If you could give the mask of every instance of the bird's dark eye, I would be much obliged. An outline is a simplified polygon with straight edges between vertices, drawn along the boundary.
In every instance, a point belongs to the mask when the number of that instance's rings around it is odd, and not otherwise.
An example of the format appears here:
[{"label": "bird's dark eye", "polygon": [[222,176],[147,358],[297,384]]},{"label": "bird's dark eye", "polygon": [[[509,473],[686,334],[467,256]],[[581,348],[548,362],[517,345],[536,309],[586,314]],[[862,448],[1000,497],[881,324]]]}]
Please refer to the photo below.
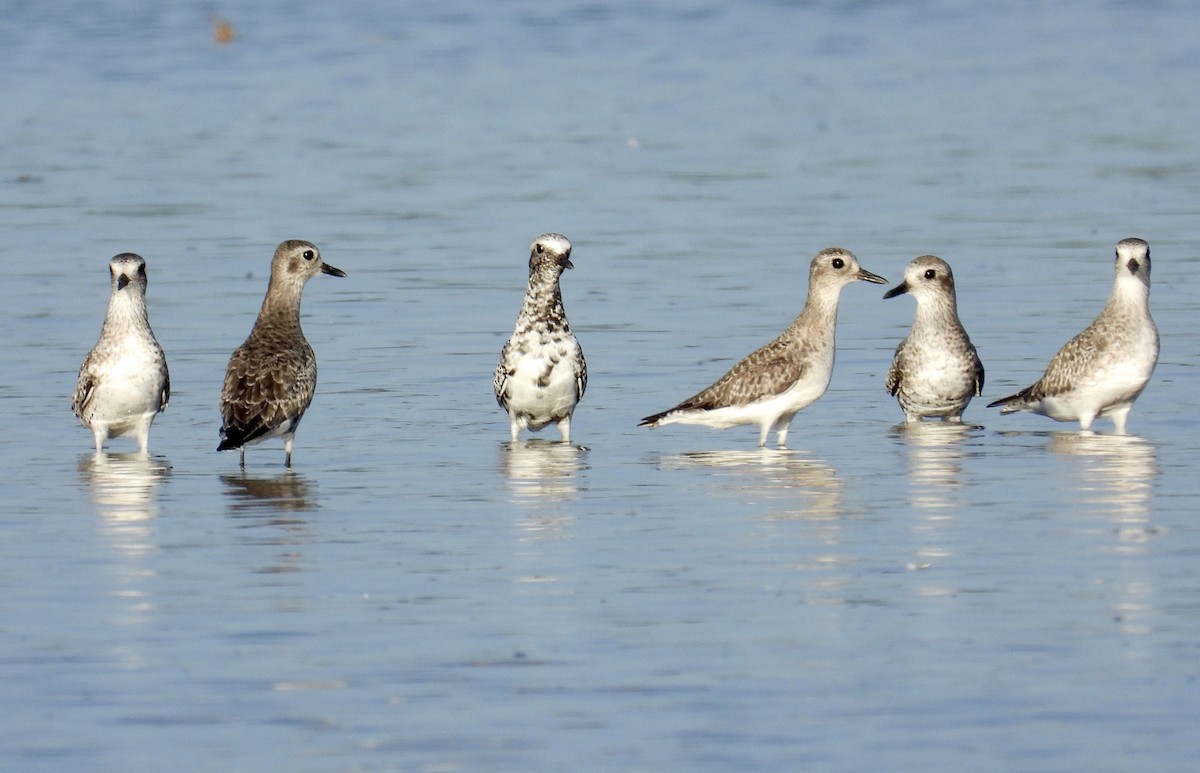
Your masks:
[{"label": "bird's dark eye", "polygon": [[544,246],[542,244],[538,243],[539,244],[535,245],[535,249],[538,254],[543,254],[544,250]]},{"label": "bird's dark eye", "polygon": [[834,258],[832,262],[832,266],[836,269],[840,269],[844,268],[845,264],[844,260],[840,258]]},{"label": "bird's dark eye", "polygon": [[927,269],[924,274],[926,279],[933,279],[938,275],[934,269]]},{"label": "bird's dark eye", "polygon": [[314,259],[315,255],[314,250],[305,250],[303,254],[304,259],[310,261]]}]

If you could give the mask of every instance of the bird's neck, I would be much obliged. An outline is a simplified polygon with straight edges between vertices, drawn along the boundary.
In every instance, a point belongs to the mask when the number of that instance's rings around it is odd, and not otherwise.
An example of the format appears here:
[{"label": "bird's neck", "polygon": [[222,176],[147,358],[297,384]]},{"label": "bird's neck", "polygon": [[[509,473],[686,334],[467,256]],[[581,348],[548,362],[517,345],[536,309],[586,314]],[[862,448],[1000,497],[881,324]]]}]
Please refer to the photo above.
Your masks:
[{"label": "bird's neck", "polygon": [[1117,313],[1138,317],[1149,317],[1148,300],[1149,287],[1145,284],[1132,278],[1119,277],[1114,284],[1113,291],[1107,303],[1107,307]]},{"label": "bird's neck", "polygon": [[546,321],[551,330],[568,328],[560,287],[556,278],[535,274],[531,276],[520,314],[520,318],[535,318]]},{"label": "bird's neck", "polygon": [[932,299],[926,298],[925,302],[916,304],[915,320],[914,324],[923,326],[934,325],[941,327],[948,320],[952,323],[958,319],[955,299],[953,297],[945,298],[938,298]]},{"label": "bird's neck", "polygon": [[794,333],[804,329],[807,338],[811,339],[813,335],[823,335],[830,339],[834,338],[836,323],[840,288],[810,288],[804,308],[789,328],[789,332]]},{"label": "bird's neck", "polygon": [[300,303],[304,283],[277,277],[273,274],[258,317],[260,323],[267,322],[277,327],[300,327]]},{"label": "bird's neck", "polygon": [[104,326],[107,328],[111,326],[126,328],[143,326],[147,319],[147,311],[144,297],[129,290],[122,290],[116,292],[111,296]]}]

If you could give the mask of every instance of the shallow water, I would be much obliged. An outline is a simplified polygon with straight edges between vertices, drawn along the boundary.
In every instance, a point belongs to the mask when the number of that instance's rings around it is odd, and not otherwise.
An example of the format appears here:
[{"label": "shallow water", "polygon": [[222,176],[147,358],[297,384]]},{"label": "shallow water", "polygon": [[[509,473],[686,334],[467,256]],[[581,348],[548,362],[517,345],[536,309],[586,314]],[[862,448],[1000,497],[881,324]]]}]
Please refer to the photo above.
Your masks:
[{"label": "shallow water", "polygon": [[[4,343],[0,604],[0,763],[11,769],[386,770],[1192,770],[1200,625],[1195,434],[1197,123],[1198,13],[1185,4],[1149,3],[984,9],[945,2],[653,5],[602,3],[487,5],[272,4],[230,13],[237,39],[217,46],[208,9],[188,4],[70,4],[56,15],[10,3],[0,35],[7,110],[0,112],[0,221],[5,237]],[[912,301],[864,284],[844,290],[831,390],[794,421],[788,451],[755,449],[755,429],[636,428],[637,420],[694,392],[784,327],[801,307],[810,256],[834,243],[854,250],[865,267],[897,283],[909,258],[935,252],[955,266],[962,317],[988,369],[986,394],[967,410],[968,426],[897,426],[902,414],[881,386],[892,351],[912,320]],[[1126,235],[1147,238],[1155,256],[1152,308],[1163,339],[1159,366],[1123,437],[1082,434],[1038,416],[1000,416],[982,405],[1034,381],[1056,348],[1095,317],[1112,285],[1112,246]],[[284,472],[279,445],[251,447],[244,474],[234,454],[217,454],[217,399],[226,359],[253,324],[276,242],[309,238],[348,278],[317,277],[306,290],[304,325],[322,366],[318,395],[297,437],[294,472]],[[572,238],[576,269],[563,277],[567,311],[587,354],[591,381],[566,447],[546,435],[512,445],[489,378],[520,304],[529,242],[550,229]],[[107,258],[130,249],[148,260],[151,320],[171,364],[173,399],[152,430],[149,459],[120,439],[98,458],[68,409],[78,364],[97,336],[107,299]]]}]

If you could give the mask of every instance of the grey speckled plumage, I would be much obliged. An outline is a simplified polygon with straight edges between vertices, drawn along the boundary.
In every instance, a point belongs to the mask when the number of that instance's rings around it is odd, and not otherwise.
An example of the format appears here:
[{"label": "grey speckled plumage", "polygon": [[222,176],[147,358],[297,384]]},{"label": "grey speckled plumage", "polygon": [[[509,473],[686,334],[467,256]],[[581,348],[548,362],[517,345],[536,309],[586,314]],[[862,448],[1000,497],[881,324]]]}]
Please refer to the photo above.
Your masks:
[{"label": "grey speckled plumage", "polygon": [[82,362],[71,407],[82,424],[93,432],[96,452],[100,452],[106,439],[134,435],[141,452],[147,451],[149,431],[155,417],[167,407],[170,394],[169,375],[165,355],[149,324],[146,303],[147,278],[144,258],[132,253],[122,253],[110,259],[111,296],[99,340]]},{"label": "grey speckled plumage", "polygon": [[285,465],[290,468],[294,435],[313,398],[317,379],[317,366],[314,352],[304,336],[300,323],[300,307],[303,288],[309,279],[321,273],[344,278],[344,272],[323,262],[318,249],[308,241],[288,240],[279,245],[273,257],[269,286],[256,322],[246,341],[234,351],[229,361],[220,400],[222,423],[219,451],[241,449],[241,465],[245,464],[245,446],[278,437],[284,439]]},{"label": "grey speckled plumage", "polygon": [[915,298],[918,307],[910,333],[897,348],[885,382],[888,392],[896,397],[909,422],[938,417],[958,423],[972,398],[982,393],[985,375],[983,366],[958,316],[954,278],[950,266],[940,258],[927,254],[911,261],[906,268],[903,282],[884,294],[885,299],[908,293]]},{"label": "grey speckled plumage", "polygon": [[563,271],[574,266],[570,259],[572,247],[566,237],[556,233],[545,233],[531,245],[527,291],[513,333],[504,346],[494,375],[493,386],[497,402],[509,415],[511,440],[516,441],[522,428],[537,431],[554,422],[564,442],[569,442],[573,411],[584,393],[587,385],[587,369],[581,346],[571,330],[564,311],[559,280]]},{"label": "grey speckled plumage", "polygon": [[1002,413],[1029,411],[1060,421],[1077,421],[1085,432],[1097,417],[1111,417],[1117,434],[1125,434],[1127,416],[1134,402],[1144,389],[1156,365],[1159,352],[1159,336],[1149,310],[1149,299],[1151,266],[1149,245],[1141,239],[1127,238],[1117,244],[1114,287],[1106,305],[1100,314],[1088,327],[1062,347],[1051,360],[1042,378],[1026,389],[991,403],[989,407],[1002,406]]},{"label": "grey speckled plumage", "polygon": [[639,425],[654,427],[672,423],[697,424],[721,429],[737,425],[754,424],[760,428],[759,446],[764,446],[771,429],[776,430],[778,446],[784,447],[790,424],[796,413],[819,398],[827,389],[834,365],[836,318],[841,289],[858,280],[881,284],[887,280],[861,268],[853,253],[840,248],[826,248],[816,255],[810,265],[808,294],[804,307],[798,316],[781,335],[740,361],[715,383],[670,409],[644,418]]}]

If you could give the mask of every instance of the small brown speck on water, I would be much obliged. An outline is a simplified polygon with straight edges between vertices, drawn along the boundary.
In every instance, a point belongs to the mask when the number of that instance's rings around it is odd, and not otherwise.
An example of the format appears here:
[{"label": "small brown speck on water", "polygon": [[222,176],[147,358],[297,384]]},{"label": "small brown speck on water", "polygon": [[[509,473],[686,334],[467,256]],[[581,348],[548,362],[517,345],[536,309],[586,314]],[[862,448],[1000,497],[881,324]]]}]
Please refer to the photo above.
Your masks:
[{"label": "small brown speck on water", "polygon": [[214,19],[214,42],[220,45],[230,44],[235,38],[236,33],[232,23],[226,19],[219,17]]}]

